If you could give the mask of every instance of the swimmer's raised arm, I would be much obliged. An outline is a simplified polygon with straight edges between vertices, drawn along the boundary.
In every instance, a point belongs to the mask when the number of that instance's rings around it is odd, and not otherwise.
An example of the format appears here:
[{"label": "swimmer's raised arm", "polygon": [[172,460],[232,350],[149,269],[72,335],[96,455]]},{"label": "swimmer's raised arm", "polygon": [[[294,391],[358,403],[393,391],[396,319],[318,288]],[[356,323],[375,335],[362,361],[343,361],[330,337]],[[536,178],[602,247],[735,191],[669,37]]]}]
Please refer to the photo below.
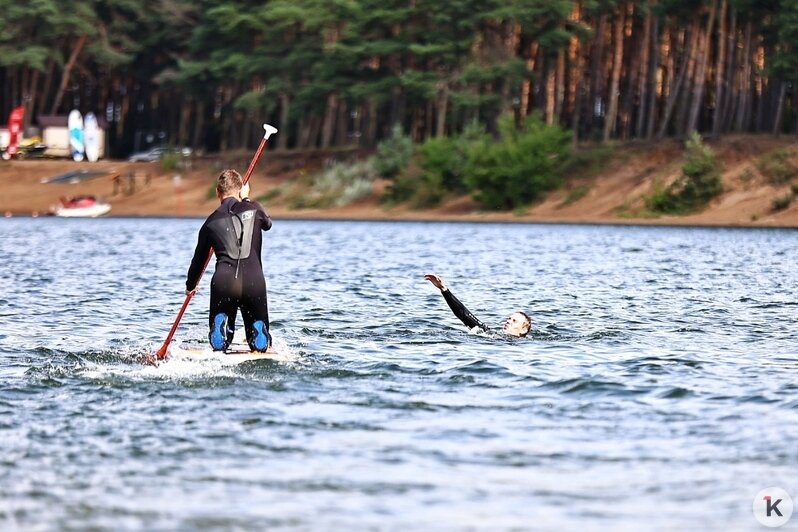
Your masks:
[{"label": "swimmer's raised arm", "polygon": [[467,309],[464,304],[459,301],[449,290],[444,281],[437,274],[425,274],[425,279],[438,288],[455,316],[469,328],[479,327],[486,331],[489,329]]}]

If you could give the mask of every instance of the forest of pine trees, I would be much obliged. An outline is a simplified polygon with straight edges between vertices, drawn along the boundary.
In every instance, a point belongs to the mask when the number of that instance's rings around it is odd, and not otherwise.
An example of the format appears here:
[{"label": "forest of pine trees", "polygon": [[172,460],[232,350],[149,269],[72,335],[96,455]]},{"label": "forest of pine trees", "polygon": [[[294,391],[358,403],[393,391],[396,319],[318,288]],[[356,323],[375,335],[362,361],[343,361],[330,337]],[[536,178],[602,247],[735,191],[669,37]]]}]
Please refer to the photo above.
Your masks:
[{"label": "forest of pine trees", "polygon": [[0,117],[20,103],[26,106],[26,125],[35,125],[38,116],[93,111],[107,120],[112,156],[128,153],[141,131],[164,131],[170,142],[210,150],[254,147],[260,136],[260,124],[267,121],[281,129],[275,147],[286,149],[331,148],[354,145],[373,147],[398,125],[416,141],[459,133],[475,119],[496,134],[500,115],[514,115],[517,121],[533,113],[574,132],[578,140],[683,138],[696,130],[706,137],[735,132],[795,133],[798,129],[798,3],[794,0],[303,0],[39,0],[35,2],[0,0]]}]

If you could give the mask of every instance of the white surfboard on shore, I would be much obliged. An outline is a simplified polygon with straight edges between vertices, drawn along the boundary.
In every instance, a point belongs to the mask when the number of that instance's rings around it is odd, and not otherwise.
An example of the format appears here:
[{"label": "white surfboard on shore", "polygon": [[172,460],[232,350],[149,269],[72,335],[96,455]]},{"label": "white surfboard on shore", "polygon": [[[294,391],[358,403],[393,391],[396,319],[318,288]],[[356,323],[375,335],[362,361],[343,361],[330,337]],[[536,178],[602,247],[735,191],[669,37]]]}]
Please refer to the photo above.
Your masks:
[{"label": "white surfboard on shore", "polygon": [[86,159],[91,162],[95,162],[99,159],[100,149],[100,131],[97,119],[94,113],[90,112],[85,115],[83,125],[83,129]]},{"label": "white surfboard on shore", "polygon": [[83,161],[85,152],[83,126],[83,118],[81,114],[78,110],[72,110],[68,116],[68,124],[70,147],[71,154],[74,161],[78,162]]}]

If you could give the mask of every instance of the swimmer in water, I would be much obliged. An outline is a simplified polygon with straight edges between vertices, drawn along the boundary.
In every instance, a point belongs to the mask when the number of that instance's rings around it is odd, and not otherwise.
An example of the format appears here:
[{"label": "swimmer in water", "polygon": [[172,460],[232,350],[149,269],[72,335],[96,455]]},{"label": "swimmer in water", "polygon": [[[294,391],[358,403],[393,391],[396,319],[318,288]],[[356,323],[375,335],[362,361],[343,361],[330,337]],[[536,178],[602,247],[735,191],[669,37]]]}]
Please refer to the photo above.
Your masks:
[{"label": "swimmer in water", "polygon": [[[475,317],[450,291],[442,279],[437,274],[426,274],[425,279],[431,282],[441,293],[454,314],[459,319],[470,329],[478,328],[485,332],[491,332],[491,329]],[[531,319],[526,313],[518,311],[510,315],[505,321],[502,327],[502,333],[509,336],[516,337],[525,337],[531,329]]]}]

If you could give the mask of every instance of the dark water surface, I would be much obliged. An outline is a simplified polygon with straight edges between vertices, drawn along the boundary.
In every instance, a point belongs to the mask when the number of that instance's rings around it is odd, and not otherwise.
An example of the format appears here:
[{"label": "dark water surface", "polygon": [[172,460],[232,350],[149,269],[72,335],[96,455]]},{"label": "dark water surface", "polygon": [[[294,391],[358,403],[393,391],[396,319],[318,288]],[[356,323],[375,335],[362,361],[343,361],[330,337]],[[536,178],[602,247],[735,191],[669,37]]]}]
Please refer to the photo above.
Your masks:
[{"label": "dark water surface", "polygon": [[[288,361],[254,361],[237,366],[173,361],[154,368],[136,364],[136,356],[153,352],[163,340],[183,300],[184,279],[201,220],[129,219],[0,219],[0,530],[66,530],[465,529],[757,529],[750,507],[756,492],[774,484],[798,497],[797,231],[536,225],[319,222],[276,221],[263,250],[274,333]],[[422,274],[436,271],[480,319],[497,327],[509,313],[524,308],[535,320],[531,340],[509,340],[468,334]],[[209,271],[177,334],[178,341],[201,340],[205,334]]]}]

